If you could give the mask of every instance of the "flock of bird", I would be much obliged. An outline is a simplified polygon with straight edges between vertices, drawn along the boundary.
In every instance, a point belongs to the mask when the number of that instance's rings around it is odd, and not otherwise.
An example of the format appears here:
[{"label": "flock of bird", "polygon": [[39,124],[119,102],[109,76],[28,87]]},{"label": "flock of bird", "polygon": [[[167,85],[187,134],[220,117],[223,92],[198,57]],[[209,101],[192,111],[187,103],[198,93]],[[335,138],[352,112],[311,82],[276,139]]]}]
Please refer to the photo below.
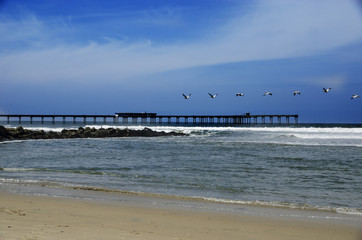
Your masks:
[{"label": "flock of bird", "polygon": [[[184,93],[182,94],[185,99],[189,99],[191,95],[191,93],[187,95],[185,95]],[[323,92],[328,93],[331,89],[332,88],[323,88]],[[213,99],[219,94],[214,94],[208,93],[211,98]],[[359,98],[360,96],[356,94],[353,94],[351,98],[352,99]],[[299,96],[301,93],[301,92],[297,90],[296,92],[295,90],[293,94],[294,96],[298,94]],[[265,92],[263,96],[267,96],[268,95],[272,96],[272,93],[267,91],[268,92]],[[240,92],[236,93],[237,98],[238,97],[240,96],[244,96],[244,93],[238,93]]]}]

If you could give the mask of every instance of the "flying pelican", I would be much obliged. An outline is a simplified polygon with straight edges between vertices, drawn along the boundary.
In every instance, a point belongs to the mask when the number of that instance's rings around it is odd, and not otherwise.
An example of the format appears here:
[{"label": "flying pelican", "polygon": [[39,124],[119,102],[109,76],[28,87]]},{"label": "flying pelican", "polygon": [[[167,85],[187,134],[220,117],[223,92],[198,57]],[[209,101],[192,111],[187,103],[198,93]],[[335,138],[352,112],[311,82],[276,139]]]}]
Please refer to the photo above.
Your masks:
[{"label": "flying pelican", "polygon": [[242,93],[236,93],[236,96],[244,96],[244,94]]},{"label": "flying pelican", "polygon": [[266,92],[265,91],[264,96],[271,95],[272,97],[272,93],[270,92]]},{"label": "flying pelican", "polygon": [[359,98],[360,96],[356,94],[353,94],[351,98],[352,99]]},{"label": "flying pelican", "polygon": [[298,94],[300,95],[301,94],[300,91],[294,91],[293,95],[294,93],[294,97],[297,93]]},{"label": "flying pelican", "polygon": [[327,93],[332,89],[330,88],[326,88],[328,89],[324,88],[323,87],[323,92]]},{"label": "flying pelican", "polygon": [[211,95],[213,94],[209,93],[208,93],[211,98],[214,99],[218,94]]},{"label": "flying pelican", "polygon": [[190,94],[186,96],[185,94],[181,94],[183,95],[185,99],[189,99],[191,95],[191,92]]}]

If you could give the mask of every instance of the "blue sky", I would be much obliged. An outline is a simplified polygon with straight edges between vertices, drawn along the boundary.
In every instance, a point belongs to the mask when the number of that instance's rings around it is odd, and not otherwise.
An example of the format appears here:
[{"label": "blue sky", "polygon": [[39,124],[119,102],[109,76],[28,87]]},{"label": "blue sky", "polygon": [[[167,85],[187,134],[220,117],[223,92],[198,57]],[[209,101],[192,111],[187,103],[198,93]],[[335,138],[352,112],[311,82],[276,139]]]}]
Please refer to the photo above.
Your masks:
[{"label": "blue sky", "polygon": [[[362,98],[351,100],[352,93],[362,95],[362,1],[334,0],[305,0],[301,1],[277,0],[207,0],[193,1],[185,0],[173,1],[125,0],[121,1],[21,0],[0,0],[0,113],[69,114],[112,114],[116,112],[156,112],[162,114],[235,114],[249,112],[253,114],[299,114],[302,122],[362,123]],[[184,100],[181,93],[192,94],[190,99]],[[215,99],[209,98],[208,93],[219,93]],[[272,92],[274,96],[262,96],[266,90]],[[292,96],[295,90],[301,90],[301,96]],[[322,92],[323,87],[333,89],[327,94]],[[236,92],[243,92],[245,97],[235,97]]]}]

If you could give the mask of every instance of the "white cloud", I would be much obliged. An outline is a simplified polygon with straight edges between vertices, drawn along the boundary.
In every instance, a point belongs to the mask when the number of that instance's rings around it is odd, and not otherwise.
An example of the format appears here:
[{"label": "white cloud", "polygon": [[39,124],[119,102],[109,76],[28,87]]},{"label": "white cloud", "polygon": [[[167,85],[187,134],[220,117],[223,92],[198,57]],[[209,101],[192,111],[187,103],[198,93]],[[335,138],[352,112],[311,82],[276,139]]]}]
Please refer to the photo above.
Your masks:
[{"label": "white cloud", "polygon": [[225,63],[229,62],[287,58],[312,55],[354,42],[362,40],[362,16],[354,2],[334,0],[304,1],[270,1],[262,0],[249,13],[241,16],[235,16],[232,21],[227,22],[216,28],[201,40],[190,41],[182,44],[176,43],[165,46],[154,45],[148,40],[127,44],[121,41],[112,41],[102,44],[93,42],[85,46],[75,44],[69,45],[54,38],[55,30],[40,21],[36,17],[32,17],[26,21],[13,21],[0,24],[0,35],[8,37],[1,39],[0,43],[7,43],[18,40],[27,39],[33,48],[0,54],[0,73],[3,81],[25,81],[36,82],[58,80],[83,81],[116,81],[139,75],[176,69]]},{"label": "white cloud", "polygon": [[3,17],[0,22],[1,43],[5,43],[9,42],[18,41],[26,39],[33,39],[35,37],[43,35],[44,26],[34,15],[30,15],[25,19],[19,19],[21,20],[7,18]]},{"label": "white cloud", "polygon": [[323,88],[328,88],[330,87],[334,89],[342,89],[345,85],[346,81],[346,77],[343,75],[333,75],[329,76],[326,76],[316,77],[306,80],[307,81],[312,85],[313,85]]},{"label": "white cloud", "polygon": [[314,54],[326,50],[347,44],[362,38],[362,16],[354,3],[349,1],[326,1],[322,0],[316,1],[269,1],[263,0],[256,9],[256,10],[248,15],[235,19],[233,23],[229,24],[229,32],[221,42],[227,42],[234,47],[229,51],[233,51],[236,59],[246,60],[253,59],[262,59],[292,57]]}]

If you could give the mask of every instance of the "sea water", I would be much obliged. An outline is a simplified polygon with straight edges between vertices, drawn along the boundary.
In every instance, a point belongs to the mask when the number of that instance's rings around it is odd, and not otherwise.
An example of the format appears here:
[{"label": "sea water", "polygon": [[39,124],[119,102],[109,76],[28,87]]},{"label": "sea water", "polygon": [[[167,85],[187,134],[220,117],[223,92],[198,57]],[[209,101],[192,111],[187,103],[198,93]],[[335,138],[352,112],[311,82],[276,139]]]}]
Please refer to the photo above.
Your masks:
[{"label": "sea water", "polygon": [[[249,125],[227,126],[208,125],[204,126],[156,125],[93,125],[84,126],[99,128],[113,127],[135,129],[150,128],[156,131],[172,131],[185,132],[188,136],[168,137],[140,137],[85,139],[31,140],[0,142],[0,188],[16,191],[31,193],[36,186],[47,187],[43,194],[56,195],[50,188],[79,189],[120,192],[156,196],[180,197],[213,202],[238,204],[242,206],[268,206],[306,210],[315,210],[336,212],[349,215],[362,216],[362,125],[312,125],[308,124],[290,125]],[[73,129],[80,127],[67,123],[24,124],[23,127],[34,130],[60,131],[64,128]],[[16,123],[12,124],[2,123],[7,127],[17,127]]]}]

